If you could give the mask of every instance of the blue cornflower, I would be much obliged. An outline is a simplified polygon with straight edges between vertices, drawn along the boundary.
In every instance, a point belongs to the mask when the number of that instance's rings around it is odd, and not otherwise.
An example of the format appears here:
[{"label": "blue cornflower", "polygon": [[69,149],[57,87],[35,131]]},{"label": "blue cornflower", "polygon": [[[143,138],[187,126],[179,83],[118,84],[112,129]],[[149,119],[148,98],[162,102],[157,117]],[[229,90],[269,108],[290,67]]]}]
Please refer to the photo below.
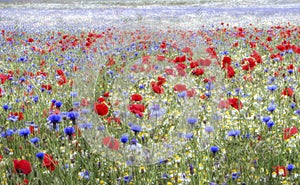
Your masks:
[{"label": "blue cornflower", "polygon": [[120,141],[123,143],[127,143],[129,139],[129,136],[126,134],[125,134],[121,136]]},{"label": "blue cornflower", "polygon": [[217,146],[212,146],[211,148],[210,146],[210,151],[214,154],[219,151],[219,147]]},{"label": "blue cornflower", "polygon": [[268,123],[266,122],[270,121],[271,117],[269,116],[265,116],[267,117],[263,117],[262,120],[263,122]]},{"label": "blue cornflower", "polygon": [[18,116],[17,116],[12,115],[8,117],[7,120],[10,121],[14,122],[18,121]]},{"label": "blue cornflower", "polygon": [[131,140],[131,144],[136,145],[138,142],[136,138],[134,138]]},{"label": "blue cornflower", "polygon": [[5,138],[8,137],[12,136],[15,132],[13,132],[15,131],[11,129],[7,129],[6,131],[1,133],[1,137]]},{"label": "blue cornflower", "polygon": [[270,128],[271,129],[274,125],[275,123],[272,121],[268,121],[267,124],[268,128]]},{"label": "blue cornflower", "polygon": [[293,164],[288,164],[286,168],[290,173],[295,167]]},{"label": "blue cornflower", "polygon": [[124,182],[127,183],[128,183],[132,180],[132,176],[125,176],[124,178]]},{"label": "blue cornflower", "polygon": [[55,124],[61,122],[62,118],[61,119],[61,115],[57,114],[53,114],[49,116],[48,119],[50,122]]},{"label": "blue cornflower", "polygon": [[6,103],[4,106],[3,104],[3,108],[6,112],[9,108],[9,107]]},{"label": "blue cornflower", "polygon": [[73,121],[74,121],[79,117],[79,113],[74,111],[69,112],[67,114],[67,118]]},{"label": "blue cornflower", "polygon": [[208,82],[205,86],[205,88],[209,91],[213,90],[214,89],[214,85],[210,82]]},{"label": "blue cornflower", "polygon": [[132,125],[131,128],[132,131],[136,133],[140,132],[142,130],[141,126],[137,125]]},{"label": "blue cornflower", "polygon": [[150,106],[149,107],[150,111],[150,115],[148,116],[152,117],[156,117],[157,118],[164,115],[166,112],[166,110],[160,107],[159,104],[155,104]]},{"label": "blue cornflower", "polygon": [[181,91],[183,92],[178,93],[178,97],[182,98],[186,97],[187,93],[186,91]]},{"label": "blue cornflower", "polygon": [[291,70],[290,68],[288,71],[289,74],[292,74],[293,72],[292,68]]},{"label": "blue cornflower", "polygon": [[238,179],[240,175],[240,172],[234,172],[236,173],[232,173],[232,180]]},{"label": "blue cornflower", "polygon": [[26,137],[30,134],[30,130],[28,128],[24,128],[20,130],[19,133],[20,136]]},{"label": "blue cornflower", "polygon": [[90,178],[89,175],[89,171],[85,170],[84,172],[80,172],[79,175],[80,177],[84,177],[85,179],[89,179]]},{"label": "blue cornflower", "polygon": [[41,160],[43,159],[45,154],[42,152],[38,152],[37,154],[36,152],[36,157]]},{"label": "blue cornflower", "polygon": [[72,97],[77,97],[78,95],[78,93],[76,92],[71,92],[70,95]]},{"label": "blue cornflower", "polygon": [[299,116],[300,116],[300,109],[295,111],[294,110],[294,114],[295,114]]},{"label": "blue cornflower", "polygon": [[228,132],[228,136],[232,136],[235,137],[239,135],[240,135],[240,130],[232,130]]},{"label": "blue cornflower", "polygon": [[210,133],[214,131],[214,127],[212,126],[207,126],[203,129],[207,132]]},{"label": "blue cornflower", "polygon": [[197,124],[198,119],[196,118],[188,118],[187,121],[189,124],[194,125],[196,122]]},{"label": "blue cornflower", "polygon": [[272,104],[269,105],[267,109],[269,112],[273,113],[275,110],[277,106],[276,105],[272,103]]},{"label": "blue cornflower", "polygon": [[61,107],[63,103],[59,101],[56,101],[55,104],[56,107],[59,108]]},{"label": "blue cornflower", "polygon": [[268,90],[270,90],[272,92],[276,90],[277,89],[277,85],[270,85],[269,87],[268,85]]},{"label": "blue cornflower", "polygon": [[34,96],[33,99],[34,102],[37,103],[39,99],[39,97],[38,96]]},{"label": "blue cornflower", "polygon": [[193,137],[193,133],[187,133],[186,135],[185,133],[185,138],[188,139],[192,139]]},{"label": "blue cornflower", "polygon": [[31,138],[30,141],[31,143],[36,144],[41,140],[37,137],[33,137],[35,138]]},{"label": "blue cornflower", "polygon": [[294,102],[290,104],[290,106],[293,110],[296,106],[296,105]]},{"label": "blue cornflower", "polygon": [[71,137],[73,133],[74,135],[75,131],[74,127],[67,127],[64,129],[64,133],[70,137],[70,135]]},{"label": "blue cornflower", "polygon": [[91,123],[81,123],[83,124],[79,124],[78,127],[81,128],[85,129],[89,129],[93,128],[93,124]]}]

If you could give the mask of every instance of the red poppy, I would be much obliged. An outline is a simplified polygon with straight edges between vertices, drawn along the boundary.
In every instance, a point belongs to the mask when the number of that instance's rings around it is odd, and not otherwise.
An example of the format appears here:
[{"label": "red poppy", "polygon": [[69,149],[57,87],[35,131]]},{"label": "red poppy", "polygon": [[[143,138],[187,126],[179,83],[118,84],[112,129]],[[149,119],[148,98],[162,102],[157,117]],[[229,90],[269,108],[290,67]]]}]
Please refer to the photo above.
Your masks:
[{"label": "red poppy", "polygon": [[184,47],[182,50],[183,53],[191,53],[192,52],[191,48],[187,47]]},{"label": "red poppy", "polygon": [[34,42],[34,39],[33,38],[29,38],[28,41],[30,43]]},{"label": "red poppy", "polygon": [[194,89],[190,90],[187,90],[187,97],[194,97],[196,94],[196,90]]},{"label": "red poppy", "polygon": [[231,58],[229,56],[225,56],[222,61],[222,68],[225,69],[229,66],[231,65]]},{"label": "red poppy", "polygon": [[179,63],[187,61],[186,60],[186,56],[185,55],[183,56],[178,56],[174,59],[174,63]]},{"label": "red poppy", "polygon": [[277,175],[280,175],[284,177],[287,175],[287,171],[285,166],[281,166],[279,165],[272,168],[275,168],[275,171]]},{"label": "red poppy", "polygon": [[56,69],[57,74],[61,76],[64,76],[64,74],[63,70],[58,69],[57,71]]},{"label": "red poppy", "polygon": [[119,148],[119,141],[116,139],[112,137],[108,136],[102,139],[103,146],[104,145],[109,148],[113,150],[118,150]]},{"label": "red poppy", "polygon": [[199,63],[196,61],[190,63],[190,68],[194,68],[199,66]]},{"label": "red poppy", "polygon": [[164,92],[164,90],[162,86],[155,82],[151,82],[150,84],[152,88],[153,91],[158,94],[163,94]]},{"label": "red poppy", "polygon": [[182,84],[179,84],[175,85],[173,89],[175,90],[173,91],[179,92],[186,91],[187,90],[186,85]]},{"label": "red poppy", "polygon": [[168,75],[173,75],[174,73],[175,72],[171,69],[165,69],[165,73]]},{"label": "red poppy", "polygon": [[109,92],[106,92],[102,95],[105,97],[109,97]]},{"label": "red poppy", "polygon": [[237,98],[229,98],[228,101],[229,105],[230,105],[234,108],[238,110],[240,110],[241,109],[243,105],[241,101]]},{"label": "red poppy", "polygon": [[298,133],[298,131],[297,127],[293,126],[289,128],[285,128],[284,131],[284,135],[283,136],[285,140],[288,139],[294,135]]},{"label": "red poppy", "polygon": [[209,54],[211,58],[217,58],[217,54],[215,50],[215,48],[211,47],[210,47],[206,49],[206,53],[208,53]]},{"label": "red poppy", "polygon": [[281,94],[285,96],[289,96],[290,97],[294,95],[294,93],[293,89],[289,88],[285,88],[282,92]]},{"label": "red poppy", "polygon": [[47,168],[49,169],[47,170],[54,171],[55,169],[55,168],[58,164],[58,162],[54,160],[52,156],[48,154],[45,154],[43,160],[43,166]]},{"label": "red poppy", "polygon": [[46,85],[47,84],[42,84],[41,87],[49,91],[52,90],[52,86],[50,84]]},{"label": "red poppy", "polygon": [[221,100],[219,103],[218,108],[222,109],[226,109],[229,108],[230,105],[228,101],[224,100]]},{"label": "red poppy", "polygon": [[140,116],[141,118],[143,115],[144,110],[145,112],[145,106],[142,104],[131,104],[133,105],[129,105],[128,108],[130,111],[131,112]]},{"label": "red poppy", "polygon": [[0,163],[2,161],[3,157],[4,156],[0,155]]},{"label": "red poppy", "polygon": [[131,100],[134,101],[141,101],[143,99],[141,95],[139,94],[134,94],[131,96]]},{"label": "red poppy", "polygon": [[211,61],[211,60],[207,58],[208,59],[200,59],[199,61],[199,65],[202,66],[210,66],[212,62]]},{"label": "red poppy", "polygon": [[158,79],[158,83],[156,84],[160,85],[164,84],[166,81],[167,80],[163,77],[159,76]]},{"label": "red poppy", "polygon": [[101,116],[103,116],[107,115],[109,111],[108,106],[104,103],[98,103],[98,102],[94,104],[94,109],[97,114]]},{"label": "red poppy", "polygon": [[157,58],[158,61],[164,61],[165,60],[165,56],[162,55],[158,55]]},{"label": "red poppy", "polygon": [[227,77],[230,78],[234,77],[235,76],[235,72],[232,66],[228,66],[227,69]]},{"label": "red poppy", "polygon": [[200,68],[196,68],[198,69],[194,69],[192,72],[193,75],[200,76],[204,74],[204,69]]},{"label": "red poppy", "polygon": [[3,74],[0,74],[0,81],[3,85],[8,78],[8,76]]},{"label": "red poppy", "polygon": [[254,58],[255,59],[257,63],[262,63],[262,58],[258,52],[254,50],[253,50],[252,54],[250,56]]},{"label": "red poppy", "polygon": [[23,173],[23,174],[27,175],[32,172],[32,170],[31,163],[29,161],[25,160],[13,160],[14,166],[14,170],[19,173]]},{"label": "red poppy", "polygon": [[63,85],[67,83],[67,79],[66,76],[62,75],[60,75],[60,77],[58,81],[59,86],[60,85]]}]

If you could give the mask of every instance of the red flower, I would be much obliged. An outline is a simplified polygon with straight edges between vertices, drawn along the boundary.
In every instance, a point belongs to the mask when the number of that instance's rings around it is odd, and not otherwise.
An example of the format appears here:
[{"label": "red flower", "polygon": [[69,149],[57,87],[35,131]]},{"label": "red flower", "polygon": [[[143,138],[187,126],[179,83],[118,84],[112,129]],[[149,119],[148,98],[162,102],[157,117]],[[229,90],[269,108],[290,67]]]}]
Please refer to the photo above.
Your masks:
[{"label": "red flower", "polygon": [[222,109],[226,109],[229,108],[230,105],[228,101],[222,100],[219,102],[218,108]]},{"label": "red flower", "polygon": [[49,91],[52,90],[52,87],[49,83],[48,85],[42,84],[41,87]]},{"label": "red flower", "polygon": [[67,79],[66,76],[62,75],[60,75],[60,77],[58,81],[59,86],[60,85],[63,85],[67,83]]},{"label": "red flower", "polygon": [[133,105],[129,105],[128,109],[131,110],[129,111],[140,116],[141,118],[143,115],[144,110],[145,112],[145,106],[142,104],[131,104]]},{"label": "red flower", "polygon": [[285,140],[290,138],[292,136],[298,133],[298,131],[297,127],[293,126],[292,127],[284,129],[284,135],[283,136]]},{"label": "red flower", "polygon": [[3,74],[0,74],[0,81],[3,85],[8,78],[8,76]]},{"label": "red flower", "polygon": [[118,150],[119,148],[119,141],[116,139],[112,137],[108,136],[102,139],[103,146],[104,145],[113,150]]},{"label": "red flower", "polygon": [[141,95],[139,94],[134,94],[131,96],[131,100],[134,101],[141,101],[143,99]]},{"label": "red flower", "polygon": [[25,160],[13,160],[14,166],[14,170],[19,173],[23,173],[23,174],[27,175],[32,172],[32,170],[31,163],[29,161]]},{"label": "red flower", "polygon": [[275,171],[277,175],[280,175],[284,177],[287,175],[287,171],[285,166],[281,166],[279,165],[272,168],[275,168]]},{"label": "red flower", "polygon": [[2,161],[3,157],[4,156],[0,155],[0,163]]},{"label": "red flower", "polygon": [[198,69],[194,69],[192,72],[193,75],[199,76],[204,74],[204,69],[200,68],[196,68]]},{"label": "red flower", "polygon": [[196,90],[194,89],[190,90],[187,90],[187,97],[194,97],[196,94]]},{"label": "red flower", "polygon": [[202,66],[210,66],[212,62],[211,61],[210,59],[200,59],[199,61],[199,65]]},{"label": "red flower", "polygon": [[238,110],[240,110],[241,109],[243,104],[242,103],[238,98],[229,98],[228,101],[229,105],[230,105],[234,108]]},{"label": "red flower", "polygon": [[166,81],[167,80],[163,77],[159,76],[158,79],[158,83],[156,84],[160,85],[164,84]]},{"label": "red flower", "polygon": [[193,68],[198,67],[199,63],[198,65],[198,62],[195,61],[190,63],[190,68]]},{"label": "red flower", "polygon": [[187,90],[186,85],[182,84],[179,84],[175,85],[173,89],[175,89],[173,90],[179,92],[186,91]]},{"label": "red flower", "polygon": [[164,90],[162,86],[155,82],[151,82],[151,84],[150,84],[152,88],[153,91],[158,94],[163,94],[164,92]]},{"label": "red flower", "polygon": [[55,170],[55,168],[58,164],[58,162],[54,160],[52,156],[48,154],[45,154],[43,160],[43,167],[44,165],[47,169],[48,167],[48,170],[53,171]]},{"label": "red flower", "polygon": [[235,76],[235,72],[232,66],[228,66],[227,69],[227,77],[230,78],[234,77]]},{"label": "red flower", "polygon": [[185,55],[183,56],[177,56],[174,60],[175,63],[185,62],[186,60],[186,56]]},{"label": "red flower", "polygon": [[227,56],[225,56],[222,61],[222,68],[226,69],[227,67],[231,65],[231,58]]},{"label": "red flower", "polygon": [[109,110],[107,105],[104,103],[95,103],[94,105],[94,109],[97,114],[101,116],[103,116],[107,115]]},{"label": "red flower", "polygon": [[294,93],[293,89],[289,88],[285,88],[282,92],[282,95],[291,97],[292,95],[293,97]]}]

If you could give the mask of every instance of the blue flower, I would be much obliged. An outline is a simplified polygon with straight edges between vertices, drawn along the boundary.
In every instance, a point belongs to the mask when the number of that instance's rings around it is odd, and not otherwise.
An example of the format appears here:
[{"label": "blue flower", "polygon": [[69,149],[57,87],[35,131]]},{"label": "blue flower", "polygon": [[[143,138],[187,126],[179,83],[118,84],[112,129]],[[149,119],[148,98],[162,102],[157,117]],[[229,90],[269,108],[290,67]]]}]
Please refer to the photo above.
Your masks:
[{"label": "blue flower", "polygon": [[197,124],[198,119],[196,118],[188,118],[187,121],[189,124],[194,125],[196,122]]},{"label": "blue flower", "polygon": [[150,114],[149,116],[151,117],[155,117],[157,118],[163,116],[166,112],[166,110],[160,107],[159,104],[153,104],[155,105],[151,105],[149,106]]},{"label": "blue flower", "polygon": [[185,138],[188,139],[192,139],[193,137],[193,133],[187,133],[186,135],[185,133]]},{"label": "blue flower", "polygon": [[39,97],[38,96],[34,96],[33,99],[34,102],[37,103],[39,99]]},{"label": "blue flower", "polygon": [[63,103],[59,101],[56,101],[55,104],[56,107],[60,108],[61,107]]},{"label": "blue flower", "polygon": [[28,128],[24,128],[20,130],[19,133],[20,136],[26,137],[30,134],[30,130]]},{"label": "blue flower", "polygon": [[268,85],[268,90],[270,90],[272,92],[276,90],[277,89],[277,85],[270,85],[269,87]]},{"label": "blue flower", "polygon": [[286,168],[290,173],[295,167],[293,164],[288,164]]},{"label": "blue flower", "polygon": [[235,179],[239,178],[240,174],[240,172],[234,172],[236,173],[232,173],[232,179],[235,180]]},{"label": "blue flower", "polygon": [[235,137],[239,135],[240,135],[240,130],[232,130],[228,132],[228,136],[232,136]]},{"label": "blue flower", "polygon": [[211,148],[210,146],[210,151],[215,154],[215,153],[219,151],[219,147],[217,146],[212,146]]},{"label": "blue flower", "polygon": [[274,104],[270,104],[267,109],[269,112],[273,113],[276,108],[276,105]]},{"label": "blue flower", "polygon": [[93,124],[91,123],[81,123],[83,124],[79,124],[78,127],[81,128],[85,129],[89,129],[93,128]]},{"label": "blue flower", "polygon": [[212,126],[207,126],[203,129],[207,132],[210,133],[214,131],[214,127]]},{"label": "blue flower", "polygon": [[131,140],[131,144],[136,145],[138,142],[136,138],[134,138]]},{"label": "blue flower", "polygon": [[41,160],[43,159],[45,154],[42,152],[38,152],[37,154],[36,152],[36,157]]},{"label": "blue flower", "polygon": [[69,136],[73,136],[71,135],[75,133],[75,131],[74,127],[67,127],[64,129],[64,133]]},{"label": "blue flower", "polygon": [[294,102],[290,104],[290,106],[293,110],[296,106],[296,105]]},{"label": "blue flower", "polygon": [[129,139],[129,136],[126,134],[125,134],[121,136],[120,141],[123,143],[127,143]]},{"label": "blue flower", "polygon": [[31,143],[36,144],[41,140],[37,137],[33,137],[35,138],[31,138],[30,141]]},{"label": "blue flower", "polygon": [[6,112],[9,108],[9,107],[6,103],[4,106],[3,104],[3,108]]},{"label": "blue flower", "polygon": [[61,118],[62,119],[60,115],[58,114],[53,114],[49,116],[48,119],[50,122],[51,123],[55,123],[53,124],[61,122]]},{"label": "blue flower", "polygon": [[131,128],[132,131],[136,133],[140,132],[142,130],[141,126],[137,125],[132,125]]},{"label": "blue flower", "polygon": [[7,120],[10,121],[14,122],[18,121],[18,116],[17,116],[12,115],[8,117]]},{"label": "blue flower", "polygon": [[187,93],[186,91],[181,91],[183,92],[178,93],[178,97],[182,98],[186,97]]},{"label": "blue flower", "polygon": [[7,129],[6,131],[1,133],[1,137],[5,138],[8,137],[12,136],[15,132],[13,132],[15,131],[11,129]]},{"label": "blue flower", "polygon": [[300,116],[300,109],[295,111],[294,110],[294,114],[295,114],[299,116]]},{"label": "blue flower", "polygon": [[266,122],[270,121],[271,117],[269,116],[265,116],[267,117],[263,117],[262,120],[263,122],[268,123]]},{"label": "blue flower", "polygon": [[67,118],[73,121],[75,121],[79,116],[78,112],[70,111],[72,112],[68,112],[67,114]]},{"label": "blue flower", "polygon": [[214,85],[210,82],[208,82],[205,86],[205,88],[209,91],[213,90],[214,89]]},{"label": "blue flower", "polygon": [[274,126],[274,122],[272,121],[268,121],[267,124],[268,128],[272,128]]}]

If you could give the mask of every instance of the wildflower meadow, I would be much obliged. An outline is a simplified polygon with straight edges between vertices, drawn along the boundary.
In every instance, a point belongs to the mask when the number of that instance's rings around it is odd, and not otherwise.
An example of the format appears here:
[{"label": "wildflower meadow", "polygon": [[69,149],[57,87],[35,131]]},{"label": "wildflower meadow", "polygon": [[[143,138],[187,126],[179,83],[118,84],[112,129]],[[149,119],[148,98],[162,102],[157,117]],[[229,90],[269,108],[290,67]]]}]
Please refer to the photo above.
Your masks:
[{"label": "wildflower meadow", "polygon": [[163,2],[129,1],[104,1],[73,2],[0,1],[0,185],[96,184],[107,185],[129,184],[134,185],[190,185],[263,184],[278,185],[282,184],[295,185],[300,184],[300,107],[299,102],[300,58],[300,4],[296,2],[285,3],[269,1],[265,4],[241,1],[234,5],[232,1],[217,2],[195,1],[188,2],[181,0]]}]

